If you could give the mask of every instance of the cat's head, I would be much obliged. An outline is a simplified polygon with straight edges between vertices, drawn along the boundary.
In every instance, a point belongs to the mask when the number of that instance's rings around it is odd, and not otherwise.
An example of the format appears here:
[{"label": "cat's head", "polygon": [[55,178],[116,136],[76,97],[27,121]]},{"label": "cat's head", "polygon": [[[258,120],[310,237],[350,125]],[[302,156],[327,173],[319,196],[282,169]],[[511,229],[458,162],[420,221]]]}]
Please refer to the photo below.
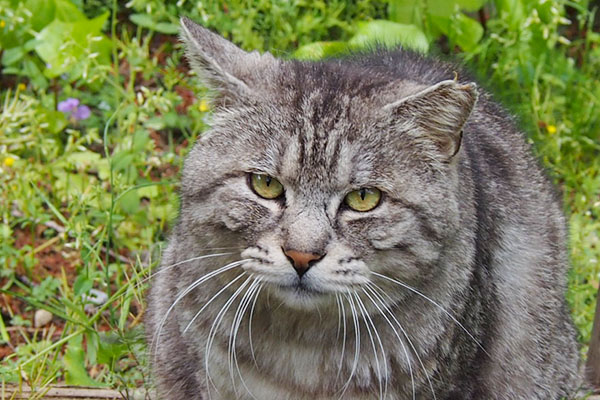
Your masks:
[{"label": "cat's head", "polygon": [[447,240],[451,240],[459,219],[457,170],[461,153],[462,129],[476,102],[476,86],[450,79],[431,85],[396,78],[380,69],[349,61],[300,62],[279,60],[269,54],[249,53],[187,19],[182,19],[182,33],[190,63],[214,94],[215,109],[210,131],[202,136],[186,160],[182,185],[182,218],[187,235],[195,235],[201,242],[219,243],[220,234],[242,247],[243,269],[267,284],[272,292],[290,306],[310,307],[334,293],[345,293],[368,284],[375,273],[408,282],[434,277],[441,249]]}]

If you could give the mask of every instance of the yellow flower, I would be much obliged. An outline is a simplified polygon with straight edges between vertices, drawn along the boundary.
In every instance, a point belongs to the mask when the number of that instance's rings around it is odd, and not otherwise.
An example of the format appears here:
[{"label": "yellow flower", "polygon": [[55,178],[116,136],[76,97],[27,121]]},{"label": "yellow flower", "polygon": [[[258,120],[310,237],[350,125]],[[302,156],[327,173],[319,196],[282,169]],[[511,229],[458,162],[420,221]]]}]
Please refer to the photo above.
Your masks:
[{"label": "yellow flower", "polygon": [[19,91],[23,91],[26,90],[26,85],[23,83],[19,83],[17,87],[17,88]]},{"label": "yellow flower", "polygon": [[546,129],[549,134],[555,134],[557,131],[557,129],[555,125],[550,125],[550,124],[546,126]]},{"label": "yellow flower", "polygon": [[0,20],[0,28],[4,28],[6,26],[6,22],[4,20]]},{"label": "yellow flower", "polygon": [[10,167],[14,164],[15,160],[14,158],[10,157],[6,157],[3,162],[5,166]]},{"label": "yellow flower", "polygon": [[202,99],[200,102],[198,107],[199,111],[204,112],[205,112],[209,111],[210,107],[208,103],[205,99]]}]

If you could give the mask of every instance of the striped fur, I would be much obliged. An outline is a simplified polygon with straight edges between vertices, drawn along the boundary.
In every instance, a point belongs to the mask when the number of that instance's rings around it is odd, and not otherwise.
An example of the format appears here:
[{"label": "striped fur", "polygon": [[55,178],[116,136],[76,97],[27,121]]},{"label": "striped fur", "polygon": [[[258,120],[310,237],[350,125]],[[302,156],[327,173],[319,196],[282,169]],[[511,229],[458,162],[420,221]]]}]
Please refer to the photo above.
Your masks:
[{"label": "striped fur", "polygon": [[[564,297],[567,262],[565,221],[553,189],[509,115],[453,65],[401,50],[317,62],[281,61],[267,54],[247,53],[188,20],[181,21],[190,62],[215,93],[212,129],[200,138],[185,162],[181,191],[181,213],[150,291],[147,329],[159,397],[165,399],[331,400],[336,399],[555,399],[570,395],[577,384],[577,345]],[[348,192],[364,187],[377,187],[384,193],[380,204],[370,212],[352,211],[342,201]],[[285,187],[285,197],[273,201],[258,197],[248,185],[249,172],[275,176]],[[324,255],[300,278],[281,249]]]}]

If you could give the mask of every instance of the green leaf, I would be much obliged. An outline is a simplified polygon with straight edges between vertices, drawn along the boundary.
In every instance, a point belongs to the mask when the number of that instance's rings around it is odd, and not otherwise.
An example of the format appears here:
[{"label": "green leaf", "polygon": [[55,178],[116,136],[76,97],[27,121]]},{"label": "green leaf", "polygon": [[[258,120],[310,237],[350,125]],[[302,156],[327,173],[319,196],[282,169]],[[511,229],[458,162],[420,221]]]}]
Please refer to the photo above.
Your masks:
[{"label": "green leaf", "polygon": [[86,342],[86,353],[88,361],[91,365],[97,364],[97,355],[100,344],[99,343],[99,337],[97,332],[89,330],[85,332]]},{"label": "green leaf", "polygon": [[473,12],[478,10],[483,7],[486,2],[486,0],[455,0],[462,10],[469,12]]},{"label": "green leaf", "polygon": [[443,0],[427,0],[427,11],[429,15],[443,17],[448,17],[455,13],[458,7],[457,1]]},{"label": "green leaf", "polygon": [[10,343],[10,336],[7,330],[1,313],[0,314],[0,343]]},{"label": "green leaf", "polygon": [[114,171],[124,171],[131,166],[135,157],[133,154],[128,151],[121,151],[113,156],[112,161],[112,167]]},{"label": "green leaf", "polygon": [[32,57],[26,57],[23,64],[23,69],[16,74],[28,76],[37,88],[44,89],[48,87],[48,80],[44,76],[36,63],[32,59]]},{"label": "green leaf", "polygon": [[473,51],[483,36],[484,31],[479,22],[469,17],[462,13],[458,13],[450,17],[435,17],[433,15],[430,19],[439,30],[448,37],[451,43],[457,45],[463,50],[468,52]]},{"label": "green leaf", "polygon": [[33,287],[31,294],[37,301],[43,302],[49,297],[53,296],[54,294],[61,285],[60,280],[52,276],[47,276],[40,284]]},{"label": "green leaf", "polygon": [[129,354],[129,350],[127,346],[123,341],[117,334],[109,332],[110,333],[101,332],[99,334],[100,342],[99,349],[97,357],[99,363],[106,364],[110,364],[119,359],[125,355]]},{"label": "green leaf", "polygon": [[129,17],[132,22],[139,26],[155,31],[167,34],[179,34],[179,25],[169,22],[156,22],[152,15],[146,14],[133,14],[129,16]]},{"label": "green leaf", "polygon": [[518,29],[527,17],[522,0],[496,0],[494,1],[498,13],[503,19],[507,20],[509,24],[512,31],[514,31]]},{"label": "green leaf", "polygon": [[27,0],[24,7],[31,11],[31,18],[29,21],[32,29],[39,32],[41,30],[53,20],[55,19],[56,6],[56,2],[53,0]]},{"label": "green leaf", "polygon": [[83,335],[77,335],[69,341],[63,360],[65,365],[66,375],[66,384],[85,386],[102,386],[100,383],[92,379],[88,374],[85,365],[85,353],[82,344]]},{"label": "green leaf", "polygon": [[413,24],[422,27],[423,11],[423,2],[416,0],[388,0],[388,11],[389,19],[396,22],[407,24]]},{"label": "green leaf", "polygon": [[483,36],[484,32],[483,28],[479,22],[469,17],[462,13],[458,13],[453,19],[453,25],[454,29],[452,35],[452,37],[461,48],[467,52],[473,51]]},{"label": "green leaf", "polygon": [[88,278],[85,274],[80,274],[76,279],[73,285],[73,290],[75,295],[78,296],[88,292],[93,286],[93,280]]},{"label": "green leaf", "polygon": [[25,54],[24,48],[22,46],[19,46],[4,50],[2,57],[2,65],[9,66],[14,64],[22,59]]},{"label": "green leaf", "polygon": [[95,166],[97,162],[101,159],[101,155],[97,153],[90,151],[84,151],[80,152],[74,152],[70,154],[65,157],[65,161],[66,161],[77,169],[80,170],[87,170],[91,166]]},{"label": "green leaf", "polygon": [[154,30],[161,33],[170,34],[178,34],[179,32],[179,25],[173,23],[165,22],[160,22],[155,25]]},{"label": "green leaf", "polygon": [[48,125],[48,131],[54,134],[61,132],[67,125],[67,120],[65,114],[59,111],[50,110],[40,107],[39,106],[38,111]]},{"label": "green leaf", "polygon": [[322,41],[320,42],[316,42],[304,45],[298,48],[293,54],[294,58],[305,60],[315,60],[340,55],[347,51],[348,47],[345,42],[337,41]]},{"label": "green leaf", "polygon": [[133,137],[132,146],[132,152],[137,153],[138,153],[144,150],[148,142],[150,141],[149,134],[146,130],[142,130],[140,129],[135,132]]},{"label": "green leaf", "polygon": [[156,23],[150,14],[132,14],[128,17],[132,22],[139,26],[153,30],[155,29]]},{"label": "green leaf", "polygon": [[349,45],[356,48],[362,48],[380,45],[391,48],[401,45],[411,49],[423,52],[427,51],[429,47],[429,43],[423,31],[416,26],[411,24],[404,24],[383,20],[376,20],[368,22],[360,22],[357,34],[349,40]]},{"label": "green leaf", "polygon": [[121,331],[125,331],[129,314],[131,302],[133,296],[132,292],[131,287],[127,290],[127,293],[122,300],[121,307],[120,306],[119,328]]},{"label": "green leaf", "polygon": [[164,116],[155,116],[150,118],[144,122],[144,127],[149,129],[156,130],[160,130],[164,129],[166,125],[164,120]]},{"label": "green leaf", "polygon": [[55,17],[60,20],[66,22],[74,22],[83,20],[87,20],[86,16],[69,0],[54,0],[56,6],[56,10]]},{"label": "green leaf", "polygon": [[93,62],[88,59],[88,55],[92,53],[98,53],[94,62],[108,64],[111,44],[101,31],[109,15],[108,12],[90,20],[84,18],[75,22],[66,22],[56,19],[42,30],[37,37],[37,43],[35,50],[46,64],[46,75],[51,78],[66,72],[73,74],[74,79],[81,77],[81,68],[73,68],[85,62]]},{"label": "green leaf", "polygon": [[151,199],[157,198],[159,194],[158,186],[153,182],[147,186],[141,187],[137,190],[139,196],[141,197],[145,197]]},{"label": "green leaf", "polygon": [[119,204],[122,211],[127,214],[133,214],[139,210],[140,196],[136,191],[131,191],[121,196]]}]

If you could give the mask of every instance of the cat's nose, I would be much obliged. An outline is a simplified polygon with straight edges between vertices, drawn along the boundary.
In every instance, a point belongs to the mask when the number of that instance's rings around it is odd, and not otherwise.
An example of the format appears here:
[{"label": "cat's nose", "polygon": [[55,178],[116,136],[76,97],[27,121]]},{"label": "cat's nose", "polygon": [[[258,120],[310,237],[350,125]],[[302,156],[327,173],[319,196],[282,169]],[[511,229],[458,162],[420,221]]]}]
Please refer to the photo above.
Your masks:
[{"label": "cat's nose", "polygon": [[312,253],[307,253],[294,250],[289,250],[283,249],[284,253],[297,272],[300,278],[308,271],[308,269],[319,261],[323,256],[318,254]]}]

